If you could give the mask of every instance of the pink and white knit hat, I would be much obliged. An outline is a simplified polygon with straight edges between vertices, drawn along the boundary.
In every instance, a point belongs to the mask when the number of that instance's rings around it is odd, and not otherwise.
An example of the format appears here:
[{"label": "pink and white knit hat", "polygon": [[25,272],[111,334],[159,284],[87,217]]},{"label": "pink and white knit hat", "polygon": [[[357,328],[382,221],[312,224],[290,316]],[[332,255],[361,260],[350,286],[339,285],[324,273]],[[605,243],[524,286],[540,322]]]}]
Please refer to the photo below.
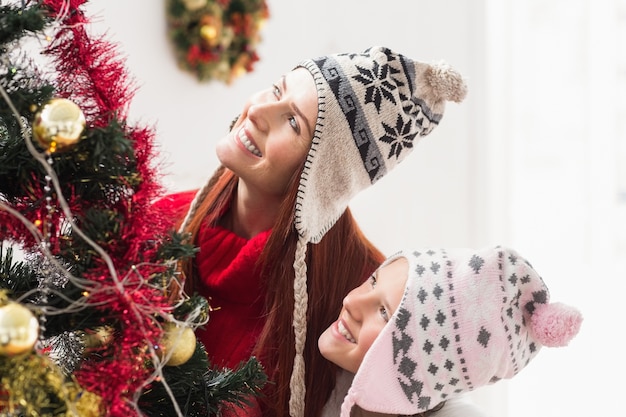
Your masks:
[{"label": "pink and white knit hat", "polygon": [[560,303],[550,303],[548,289],[541,278],[528,262],[513,250],[501,247],[478,249],[403,251],[389,258],[383,265],[403,256],[409,261],[409,274],[403,298],[397,310],[365,356],[342,405],[341,417],[349,417],[350,411],[355,404],[368,411],[390,414],[411,415],[429,410],[449,398],[501,380],[511,378],[523,369],[543,346],[553,347],[564,346],[578,333],[583,318],[578,310]]}]

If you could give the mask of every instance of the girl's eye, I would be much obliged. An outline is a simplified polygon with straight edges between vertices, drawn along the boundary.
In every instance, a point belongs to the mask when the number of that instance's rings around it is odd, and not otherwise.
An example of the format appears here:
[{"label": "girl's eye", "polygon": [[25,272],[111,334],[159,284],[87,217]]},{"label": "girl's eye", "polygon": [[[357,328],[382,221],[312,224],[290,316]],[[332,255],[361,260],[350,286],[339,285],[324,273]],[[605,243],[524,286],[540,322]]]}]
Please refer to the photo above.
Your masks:
[{"label": "girl's eye", "polygon": [[387,310],[384,306],[381,306],[379,309],[381,315],[385,321],[386,322],[390,321],[389,320],[389,316]]},{"label": "girl's eye", "polygon": [[277,85],[273,84],[272,92],[276,98],[280,98],[281,94],[281,90],[280,89]]},{"label": "girl's eye", "polygon": [[377,282],[376,277],[375,275],[371,275],[370,280],[370,281],[372,288],[375,288]]}]

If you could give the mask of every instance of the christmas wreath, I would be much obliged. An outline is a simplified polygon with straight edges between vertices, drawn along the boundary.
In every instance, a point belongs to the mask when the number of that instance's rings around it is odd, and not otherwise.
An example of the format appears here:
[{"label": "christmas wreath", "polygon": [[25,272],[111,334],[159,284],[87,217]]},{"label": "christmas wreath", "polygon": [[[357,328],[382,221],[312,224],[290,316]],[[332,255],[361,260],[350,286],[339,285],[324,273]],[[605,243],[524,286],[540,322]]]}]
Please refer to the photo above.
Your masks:
[{"label": "christmas wreath", "polygon": [[168,0],[167,7],[168,32],[174,48],[176,57],[180,67],[195,74],[200,81],[219,80],[229,84],[236,78],[253,70],[254,63],[260,59],[255,51],[260,39],[260,30],[269,15],[265,0]]}]

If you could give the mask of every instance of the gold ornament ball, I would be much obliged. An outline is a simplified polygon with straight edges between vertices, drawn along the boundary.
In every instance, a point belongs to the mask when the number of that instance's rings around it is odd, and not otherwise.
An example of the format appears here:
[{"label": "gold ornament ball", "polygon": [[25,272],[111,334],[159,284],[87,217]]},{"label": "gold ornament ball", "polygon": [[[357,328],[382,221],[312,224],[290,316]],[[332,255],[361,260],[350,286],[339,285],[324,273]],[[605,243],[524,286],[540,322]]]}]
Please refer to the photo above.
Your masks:
[{"label": "gold ornament ball", "polygon": [[196,337],[192,328],[179,326],[174,323],[169,322],[164,324],[163,328],[164,332],[160,345],[161,349],[161,359],[167,359],[165,365],[170,366],[178,366],[187,362],[192,356],[195,351],[196,345]]},{"label": "gold ornament ball", "polygon": [[35,116],[33,124],[33,136],[44,149],[52,153],[56,151],[67,150],[77,143],[81,138],[82,133],[86,125],[85,117],[81,109],[74,103],[67,99],[57,98],[51,100],[43,106]]},{"label": "gold ornament ball", "polygon": [[17,303],[11,302],[0,308],[0,355],[11,356],[28,352],[33,348],[37,340],[39,332],[39,325],[37,320],[33,313],[27,308]]}]

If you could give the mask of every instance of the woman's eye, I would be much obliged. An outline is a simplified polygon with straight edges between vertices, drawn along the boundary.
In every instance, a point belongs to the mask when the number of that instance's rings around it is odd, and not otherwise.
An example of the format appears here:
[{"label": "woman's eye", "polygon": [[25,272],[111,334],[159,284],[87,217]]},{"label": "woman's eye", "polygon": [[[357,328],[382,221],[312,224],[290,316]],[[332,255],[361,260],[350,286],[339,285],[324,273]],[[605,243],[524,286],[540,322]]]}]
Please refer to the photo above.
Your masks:
[{"label": "woman's eye", "polygon": [[[295,116],[290,116],[288,119],[289,124],[294,131],[299,134],[300,134],[300,128],[298,124],[297,120]],[[272,86],[272,93],[275,97],[276,99],[280,100],[282,96],[282,92],[278,85],[274,84]]]},{"label": "woman's eye", "polygon": [[292,128],[298,133],[300,133],[300,131],[299,126],[295,117],[294,116],[290,116],[292,117],[289,117],[289,122]]}]

